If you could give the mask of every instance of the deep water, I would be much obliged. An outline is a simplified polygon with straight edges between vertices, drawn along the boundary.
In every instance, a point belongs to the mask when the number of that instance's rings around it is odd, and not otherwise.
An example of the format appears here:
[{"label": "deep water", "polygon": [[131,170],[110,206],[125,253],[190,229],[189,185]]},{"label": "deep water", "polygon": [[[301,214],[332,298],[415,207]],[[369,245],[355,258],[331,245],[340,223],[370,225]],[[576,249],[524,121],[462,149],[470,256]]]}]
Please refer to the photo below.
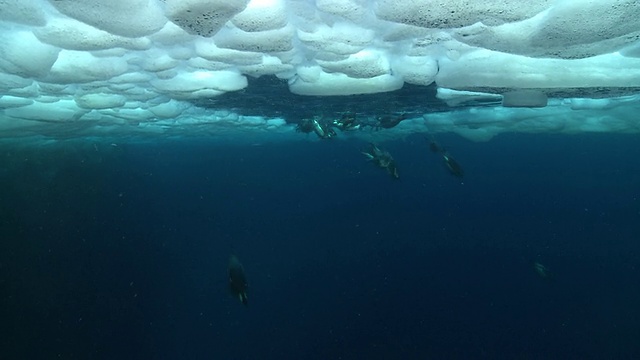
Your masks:
[{"label": "deep water", "polygon": [[[436,138],[466,170],[462,180],[449,174],[438,155],[430,152],[423,135],[379,144],[395,157],[401,177],[396,181],[363,157],[367,144],[359,140],[309,141],[300,133],[301,140],[247,145],[224,144],[202,139],[109,143],[88,139],[30,148],[3,146],[0,155],[0,359],[610,359],[640,359],[640,147],[637,136],[601,134],[561,135],[500,135],[489,142],[476,143],[448,134]],[[227,292],[227,262],[232,253],[242,261],[249,283],[248,308]],[[544,279],[533,270],[534,261],[546,266],[554,275]]]}]

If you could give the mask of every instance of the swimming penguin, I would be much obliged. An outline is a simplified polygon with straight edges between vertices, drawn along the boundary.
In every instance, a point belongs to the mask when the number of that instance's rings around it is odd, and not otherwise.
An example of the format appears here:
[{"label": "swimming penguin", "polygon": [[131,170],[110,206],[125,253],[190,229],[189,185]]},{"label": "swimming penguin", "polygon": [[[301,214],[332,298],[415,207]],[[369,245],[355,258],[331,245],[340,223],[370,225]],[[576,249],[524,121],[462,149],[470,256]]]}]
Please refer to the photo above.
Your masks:
[{"label": "swimming penguin", "polygon": [[335,131],[328,122],[324,120],[320,117],[315,116],[312,118],[307,118],[301,119],[299,123],[297,124],[296,131],[306,133],[314,132],[319,138],[324,139],[329,139],[337,135]]},{"label": "swimming penguin", "polygon": [[375,144],[370,144],[370,151],[362,151],[362,154],[366,156],[369,161],[371,161],[379,167],[385,169],[391,177],[395,179],[399,179],[399,175],[397,167],[395,162],[393,158],[388,151],[379,149]]},{"label": "swimming penguin", "polygon": [[305,119],[301,119],[299,123],[297,124],[296,129],[297,132],[309,133],[313,131],[314,131],[314,125],[312,120],[307,118],[303,118]]},{"label": "swimming penguin", "polygon": [[438,153],[442,152],[442,150],[438,144],[438,143],[432,140],[432,141],[429,142],[429,147],[431,151],[431,152]]},{"label": "swimming penguin", "polygon": [[238,297],[240,301],[246,306],[248,306],[247,291],[248,285],[242,264],[240,262],[236,256],[232,255],[230,256],[228,267],[229,289],[233,296]]},{"label": "swimming penguin", "polygon": [[543,265],[537,262],[533,262],[533,267],[535,271],[541,278],[548,279],[553,279],[554,275],[550,270]]},{"label": "swimming penguin", "polygon": [[331,127],[327,121],[323,119],[318,117],[314,117],[311,121],[312,126],[313,130],[319,138],[324,139],[328,139],[332,138],[337,135],[335,131]]},{"label": "swimming penguin", "polygon": [[428,139],[430,151],[441,155],[446,166],[450,173],[457,177],[464,177],[464,172],[462,168],[458,162],[454,159],[451,156],[446,149],[442,147],[432,138]]},{"label": "swimming penguin", "polygon": [[401,114],[397,116],[384,115],[386,116],[384,116],[378,117],[378,123],[377,127],[379,128],[383,128],[387,129],[392,128],[396,126],[402,121],[408,118],[409,117],[405,114]]},{"label": "swimming penguin", "polygon": [[464,172],[461,166],[447,153],[443,153],[442,155],[446,166],[450,173],[457,177],[463,177],[464,173]]},{"label": "swimming penguin", "polygon": [[342,115],[340,119],[333,119],[332,125],[336,127],[342,131],[348,131],[353,130],[360,129],[361,125],[358,121],[355,112],[347,112]]}]

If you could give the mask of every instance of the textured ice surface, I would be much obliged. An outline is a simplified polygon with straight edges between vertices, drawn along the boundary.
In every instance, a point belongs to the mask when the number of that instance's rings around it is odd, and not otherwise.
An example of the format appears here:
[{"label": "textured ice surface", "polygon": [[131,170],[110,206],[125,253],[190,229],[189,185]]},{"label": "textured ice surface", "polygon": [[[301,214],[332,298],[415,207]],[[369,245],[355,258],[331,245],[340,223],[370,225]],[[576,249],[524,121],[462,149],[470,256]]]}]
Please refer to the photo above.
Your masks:
[{"label": "textured ice surface", "polygon": [[49,124],[81,123],[98,134],[108,125],[119,126],[122,132],[132,131],[157,133],[171,129],[195,130],[194,124],[206,124],[208,133],[260,131],[294,134],[294,124],[304,116],[339,116],[340,112],[355,111],[368,120],[392,113],[410,113],[409,119],[396,128],[367,136],[386,136],[425,131],[454,131],[470,138],[487,139],[503,131],[560,132],[599,131],[638,132],[635,116],[640,77],[640,2],[628,0],[348,0],[0,0],[0,130],[6,136],[32,132],[46,134]]}]

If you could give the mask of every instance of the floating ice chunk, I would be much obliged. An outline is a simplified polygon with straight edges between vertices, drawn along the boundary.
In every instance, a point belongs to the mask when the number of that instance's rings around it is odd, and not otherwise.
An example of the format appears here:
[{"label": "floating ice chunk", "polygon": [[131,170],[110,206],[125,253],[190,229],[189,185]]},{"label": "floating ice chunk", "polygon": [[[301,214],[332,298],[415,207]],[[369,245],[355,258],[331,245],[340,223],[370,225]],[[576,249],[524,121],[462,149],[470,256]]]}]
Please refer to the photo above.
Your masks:
[{"label": "floating ice chunk", "polygon": [[3,109],[16,107],[20,107],[32,104],[33,100],[21,97],[18,97],[6,95],[4,96],[0,96],[0,109]]},{"label": "floating ice chunk", "polygon": [[297,67],[296,72],[295,78],[292,78],[291,81],[301,81],[309,83],[315,82],[319,80],[322,73],[322,67],[315,65],[313,66],[301,66]]},{"label": "floating ice chunk", "polygon": [[251,0],[244,11],[235,16],[231,21],[235,26],[246,32],[257,32],[278,29],[286,26],[288,22],[287,15],[287,11],[283,0]]},{"label": "floating ice chunk", "polygon": [[35,102],[29,105],[17,108],[6,109],[4,112],[7,117],[19,118],[31,120],[40,120],[62,122],[76,120],[88,111],[79,108],[74,100],[60,100],[53,103],[43,103],[35,101]]},{"label": "floating ice chunk", "polygon": [[175,98],[182,99],[196,98],[216,96],[226,92],[239,90],[247,87],[247,79],[237,71],[222,70],[224,71],[201,71],[185,72],[179,73],[176,77],[169,79],[160,79],[151,81],[151,85],[160,92],[164,93]]},{"label": "floating ice chunk", "polygon": [[15,89],[20,89],[29,87],[33,85],[33,80],[24,78],[14,75],[4,73],[0,71],[0,91],[5,92]]},{"label": "floating ice chunk", "polygon": [[288,26],[278,29],[251,33],[235,28],[223,28],[214,38],[215,44],[220,47],[244,51],[249,51],[265,53],[280,52],[290,51],[293,47],[292,41],[295,33],[293,26]]},{"label": "floating ice chunk", "polygon": [[640,43],[637,43],[637,42],[625,47],[619,51],[620,54],[626,57],[636,57],[636,58],[640,57]]},{"label": "floating ice chunk", "polygon": [[156,72],[163,71],[175,68],[179,63],[179,61],[165,54],[160,53],[158,56],[151,57],[144,59],[144,64],[142,65],[143,69],[147,71]]},{"label": "floating ice chunk", "polygon": [[324,12],[346,18],[356,23],[361,23],[368,18],[369,10],[366,6],[368,2],[361,0],[316,0],[316,5],[318,9]]},{"label": "floating ice chunk", "polygon": [[[66,95],[73,95],[75,92],[77,87],[75,85],[61,84],[49,83],[40,81],[38,84],[39,89],[44,93],[49,95],[56,96],[64,97]],[[56,102],[60,99],[56,98]]]},{"label": "floating ice chunk", "polygon": [[602,109],[606,109],[612,107],[612,101],[609,99],[594,99],[578,98],[568,99],[571,109],[576,110],[587,110]]},{"label": "floating ice chunk", "polygon": [[375,38],[376,34],[373,30],[363,28],[355,25],[339,22],[330,27],[324,24],[318,26],[313,32],[309,32],[298,30],[297,35],[300,41],[312,50],[316,51],[327,52],[344,55],[350,55],[362,50],[367,46],[372,43]]},{"label": "floating ice chunk", "polygon": [[315,2],[307,1],[287,1],[287,9],[289,13],[291,19],[296,19],[296,26],[299,28],[303,28],[309,30],[315,26],[318,22],[318,16],[317,7],[315,6]]},{"label": "floating ice chunk", "polygon": [[505,107],[543,107],[547,106],[548,97],[543,91],[528,89],[520,89],[522,90],[517,90],[506,92],[503,95],[502,105]]},{"label": "floating ice chunk", "polygon": [[0,31],[0,69],[26,78],[39,77],[46,75],[58,57],[59,49],[50,45],[44,44],[34,36],[32,32],[28,31]]},{"label": "floating ice chunk", "polygon": [[118,75],[125,73],[128,69],[128,65],[125,59],[121,58],[99,58],[94,56],[89,53],[70,50],[62,50],[59,55],[49,74],[45,79],[50,82],[63,83],[82,83],[97,80],[107,80]]},{"label": "floating ice chunk", "polygon": [[390,74],[391,72],[389,61],[384,54],[378,51],[364,50],[350,56],[346,59],[341,61],[331,62],[318,60],[317,63],[322,67],[324,71],[332,73],[335,72],[343,73],[352,78],[372,78],[381,75]]},{"label": "floating ice chunk", "polygon": [[139,87],[133,87],[127,90],[119,92],[127,97],[127,101],[134,101],[151,102],[156,99],[160,97],[160,96],[157,92],[149,90],[145,88]]},{"label": "floating ice chunk", "polygon": [[341,55],[330,52],[317,52],[313,59],[317,62],[319,61],[328,62],[335,62],[342,61],[348,59],[349,55]]},{"label": "floating ice chunk", "polygon": [[34,26],[42,26],[46,24],[46,15],[42,8],[42,3],[38,0],[3,0],[0,4],[2,8],[0,12],[0,21],[5,21]]},{"label": "floating ice chunk", "polygon": [[38,97],[40,93],[38,85],[36,82],[33,82],[28,86],[20,88],[16,88],[9,90],[4,94],[9,95],[11,95],[21,97],[29,98],[33,98]]},{"label": "floating ice chunk", "polygon": [[479,22],[489,25],[497,25],[507,22],[521,21],[533,16],[549,7],[549,5],[556,2],[556,0],[541,0],[524,2],[520,0],[484,0],[480,1],[458,0],[437,1],[433,0],[420,1],[410,0],[380,0],[377,4],[376,13],[380,19],[419,26],[427,28],[454,28],[467,26]]},{"label": "floating ice chunk", "polygon": [[127,37],[138,37],[151,34],[157,31],[163,27],[167,20],[160,6],[158,1],[145,0],[50,0],[50,3],[62,13],[70,17],[78,20],[110,33]]},{"label": "floating ice chunk", "polygon": [[56,102],[60,100],[58,97],[50,95],[40,95],[42,96],[38,96],[35,100],[42,103],[52,103]]},{"label": "floating ice chunk", "polygon": [[535,57],[571,58],[585,58],[613,52],[636,42],[640,34],[640,6],[629,6],[628,2],[613,5],[606,1],[599,2],[589,1],[577,2],[565,1],[525,21],[490,27],[480,23],[455,31],[455,39],[470,45],[498,51]]},{"label": "floating ice chunk", "polygon": [[274,119],[268,119],[267,122],[267,128],[270,129],[282,127],[287,125],[287,123],[284,119],[278,118]]},{"label": "floating ice chunk", "polygon": [[171,101],[154,106],[148,108],[149,111],[153,113],[156,117],[161,118],[174,118],[180,115],[183,111],[189,107],[186,103],[177,101],[172,99]]},{"label": "floating ice chunk", "polygon": [[195,56],[195,52],[190,43],[185,46],[175,45],[165,50],[168,55],[177,60],[188,60]]},{"label": "floating ice chunk", "polygon": [[465,91],[460,91],[438,87],[436,97],[441,100],[445,101],[449,106],[457,106],[464,103],[473,102],[498,102],[502,100],[502,96],[501,95],[486,93],[475,92]]},{"label": "floating ice chunk", "polygon": [[213,35],[229,20],[235,15],[244,10],[249,1],[247,0],[166,0],[166,14],[169,19],[190,34],[208,37]]},{"label": "floating ice chunk", "polygon": [[403,56],[393,60],[392,67],[393,71],[404,78],[405,82],[416,85],[422,85],[424,86],[429,85],[435,81],[435,77],[438,71],[438,66],[436,61],[433,57],[425,56]]},{"label": "floating ice chunk", "polygon": [[263,54],[258,52],[253,52],[241,51],[223,48],[218,47],[213,40],[206,38],[200,38],[195,41],[195,53],[202,58],[212,61],[217,61],[234,65],[249,65],[260,64],[262,61]]},{"label": "floating ice chunk", "polygon": [[256,127],[260,127],[266,124],[266,120],[264,117],[258,116],[241,116],[237,119],[234,119],[239,125],[243,126]]},{"label": "floating ice chunk", "polygon": [[120,47],[135,50],[142,50],[150,48],[151,44],[150,40],[146,38],[129,38],[115,35],[88,25],[76,20],[67,18],[53,18],[43,27],[35,28],[34,33],[36,37],[45,43],[69,50],[93,50],[108,49],[116,47]]},{"label": "floating ice chunk", "polygon": [[136,87],[136,85],[132,83],[114,83],[116,84],[111,84],[107,86],[107,90],[111,90],[115,93],[123,93],[131,89]]},{"label": "floating ice chunk", "polygon": [[451,37],[443,30],[428,29],[416,26],[396,23],[395,24],[389,23],[386,28],[381,39],[386,42],[393,42],[405,40],[419,42],[421,46],[426,46],[432,44],[439,43],[444,40],[440,36],[444,35],[448,41]]},{"label": "floating ice chunk", "polygon": [[468,90],[487,91],[492,88],[497,89],[559,89],[611,87],[640,87],[640,59],[623,57],[618,54],[609,54],[587,59],[564,60],[558,59],[537,59],[521,56],[494,52],[487,50],[478,50],[464,54],[455,61],[444,58],[439,60],[439,71],[436,77],[436,81],[439,86],[460,90]]},{"label": "floating ice chunk", "polygon": [[179,72],[175,69],[171,69],[167,70],[158,72],[155,74],[158,79],[162,79],[164,80],[173,78],[177,76]]},{"label": "floating ice chunk", "polygon": [[300,67],[298,70],[298,75],[289,81],[289,87],[291,92],[301,95],[313,95],[317,96],[362,94],[383,92],[397,90],[401,88],[404,83],[401,77],[386,74],[370,78],[353,78],[340,73],[334,73],[330,74],[322,71],[319,67]]},{"label": "floating ice chunk", "polygon": [[[617,0],[610,1],[562,1],[551,8],[540,27],[535,33],[531,34],[531,44],[535,47],[544,47],[556,49],[561,49],[570,46],[596,43],[625,36],[625,37],[620,39],[621,44],[636,42],[638,37],[638,30],[640,26],[640,7],[635,1]],[[599,51],[590,55],[607,53],[619,48],[620,44],[614,49],[604,47]],[[630,34],[635,34],[635,36],[626,36]]]},{"label": "floating ice chunk", "polygon": [[125,96],[113,94],[97,93],[87,94],[76,97],[75,101],[79,107],[87,109],[102,109],[115,108],[124,106],[127,100]]},{"label": "floating ice chunk", "polygon": [[469,140],[477,142],[486,142],[490,140],[499,133],[501,132],[491,126],[480,128],[471,128],[462,126],[464,127],[454,127],[453,132]]},{"label": "floating ice chunk", "polygon": [[153,79],[153,76],[147,73],[143,72],[129,72],[121,75],[116,76],[110,79],[107,83],[108,86],[127,84],[128,85],[134,86],[139,83],[145,85],[149,81]]},{"label": "floating ice chunk", "polygon": [[175,44],[186,43],[191,41],[196,37],[188,33],[183,29],[174,23],[169,21],[164,26],[162,29],[148,37],[152,42],[156,43],[170,46]]},{"label": "floating ice chunk", "polygon": [[[119,123],[123,124],[134,123],[139,123],[144,121],[155,117],[153,113],[147,109],[135,108],[128,109],[126,108],[121,108],[117,109],[108,109],[94,110],[90,113],[98,115],[98,120],[107,120],[111,123]],[[87,114],[82,117],[83,120],[88,119]]]},{"label": "floating ice chunk", "polygon": [[[519,0],[113,0],[0,0],[0,105],[3,117],[17,123],[15,115],[44,121],[98,120],[101,127],[111,121],[121,124],[154,120],[156,129],[177,124],[216,122],[225,129],[273,129],[285,125],[260,118],[244,118],[229,111],[212,115],[209,109],[196,112],[188,100],[214,96],[247,87],[247,76],[274,75],[289,82],[291,92],[309,95],[345,95],[390,91],[402,87],[403,82],[425,86],[437,80],[439,98],[450,104],[489,102],[494,106],[504,96],[504,106],[543,106],[545,93],[551,97],[545,109],[501,108],[502,112],[467,113],[453,121],[450,112],[440,119],[442,128],[480,139],[505,131],[637,131],[637,97],[620,107],[621,100],[568,99],[577,96],[616,96],[640,89],[640,8],[634,0],[579,1],[549,0],[526,2]],[[406,121],[392,131],[422,131],[413,121]],[[510,92],[516,89],[539,90],[534,97]],[[473,95],[446,91],[442,87],[474,91]],[[563,117],[555,116],[558,109],[564,110]],[[563,59],[589,56],[578,60]]]},{"label": "floating ice chunk", "polygon": [[122,57],[126,56],[131,53],[126,49],[122,48],[109,48],[111,49],[107,49],[90,51],[91,55],[92,55],[98,58]]},{"label": "floating ice chunk", "polygon": [[189,61],[185,64],[189,65],[185,68],[197,70],[214,71],[227,70],[236,68],[232,65],[221,62],[211,61],[198,57],[187,60]]},{"label": "floating ice chunk", "polygon": [[287,78],[292,76],[294,72],[295,67],[290,64],[283,64],[281,60],[274,56],[264,55],[261,64],[238,66],[238,69],[244,74],[249,75],[255,77],[259,77],[263,75],[275,74],[275,75],[283,78]]}]

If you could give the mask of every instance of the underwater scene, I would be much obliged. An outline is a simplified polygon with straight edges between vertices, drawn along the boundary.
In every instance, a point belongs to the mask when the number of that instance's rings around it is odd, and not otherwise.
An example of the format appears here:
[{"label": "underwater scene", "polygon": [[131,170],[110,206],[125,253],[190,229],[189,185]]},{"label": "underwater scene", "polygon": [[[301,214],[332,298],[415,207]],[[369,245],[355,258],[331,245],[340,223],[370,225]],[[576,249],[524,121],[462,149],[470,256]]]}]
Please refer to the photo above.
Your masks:
[{"label": "underwater scene", "polygon": [[637,358],[640,354],[639,261],[640,163],[633,161],[640,153],[635,135],[502,135],[487,143],[472,143],[452,134],[438,137],[465,174],[452,172],[442,155],[431,151],[425,136],[415,135],[381,145],[394,159],[397,174],[369,159],[370,144],[359,140],[254,144],[250,146],[214,143],[209,139],[169,140],[152,143],[121,143],[115,152],[110,144],[82,140],[60,148],[2,151],[0,290],[2,305],[2,358],[272,359],[277,358],[334,359],[459,358],[544,359]]},{"label": "underwater scene", "polygon": [[640,359],[640,2],[629,0],[53,0],[0,0],[0,359],[206,359],[239,360],[274,359]]},{"label": "underwater scene", "polygon": [[640,150],[635,135],[502,135],[486,143],[473,143],[454,135],[440,135],[437,140],[456,160],[458,172],[452,171],[441,153],[431,151],[429,142],[422,134],[380,144],[379,150],[392,155],[396,173],[370,158],[371,145],[360,140],[275,142],[249,145],[218,144],[207,138],[117,144],[81,139],[38,149],[2,149],[0,275],[2,358],[270,359],[275,358],[338,359],[452,358],[551,359],[637,358],[640,354],[639,227]]}]

